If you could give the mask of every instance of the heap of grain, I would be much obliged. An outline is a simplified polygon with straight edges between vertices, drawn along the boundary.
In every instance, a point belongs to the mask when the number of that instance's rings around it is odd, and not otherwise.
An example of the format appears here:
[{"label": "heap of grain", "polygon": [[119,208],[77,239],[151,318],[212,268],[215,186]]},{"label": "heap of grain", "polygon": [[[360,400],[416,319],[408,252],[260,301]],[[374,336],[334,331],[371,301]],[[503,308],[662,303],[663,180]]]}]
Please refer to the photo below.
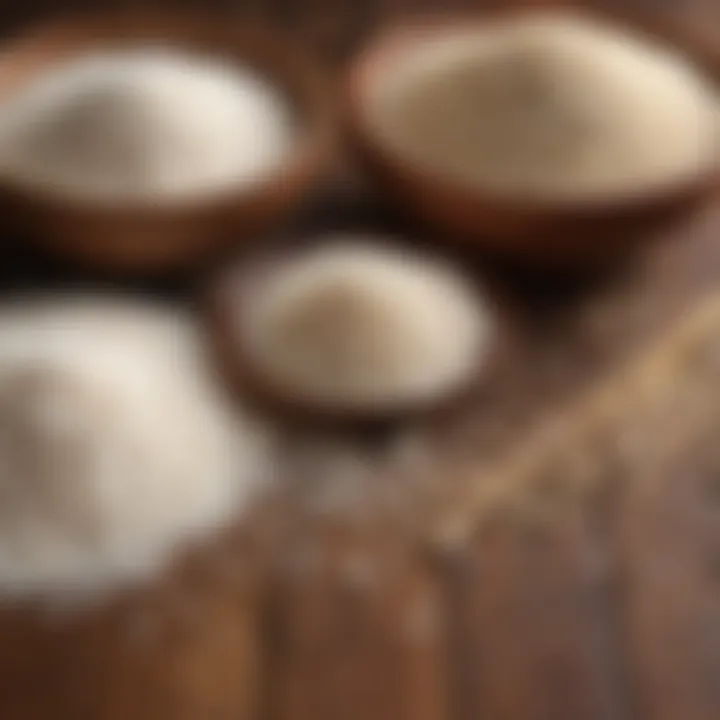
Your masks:
[{"label": "heap of grain", "polygon": [[492,318],[485,301],[462,276],[442,261],[389,247],[373,239],[328,238],[318,246],[279,263],[244,303],[230,296],[231,344],[240,350],[254,377],[283,399],[324,410],[375,413],[431,405],[469,385],[486,362],[491,343]]},{"label": "heap of grain", "polygon": [[538,13],[446,30],[422,40],[422,52],[399,53],[391,69],[376,83],[368,97],[368,112],[377,133],[395,152],[457,183],[506,196],[520,196],[543,201],[585,200],[630,193],[656,191],[706,169],[716,159],[717,133],[716,97],[710,82],[681,54],[652,41],[580,16]]},{"label": "heap of grain", "polygon": [[0,172],[14,180],[75,198],[115,202],[161,202],[220,193],[256,182],[278,167],[288,151],[293,132],[290,105],[272,82],[250,68],[152,47],[79,57],[45,73],[9,99],[0,117]]},{"label": "heap of grain", "polygon": [[0,311],[1,344],[0,349],[0,593],[13,596],[91,593],[151,576],[173,560],[175,551],[228,525],[244,507],[265,466],[266,446],[260,430],[226,406],[206,371],[198,335],[191,321],[175,311],[115,299],[21,300]]}]

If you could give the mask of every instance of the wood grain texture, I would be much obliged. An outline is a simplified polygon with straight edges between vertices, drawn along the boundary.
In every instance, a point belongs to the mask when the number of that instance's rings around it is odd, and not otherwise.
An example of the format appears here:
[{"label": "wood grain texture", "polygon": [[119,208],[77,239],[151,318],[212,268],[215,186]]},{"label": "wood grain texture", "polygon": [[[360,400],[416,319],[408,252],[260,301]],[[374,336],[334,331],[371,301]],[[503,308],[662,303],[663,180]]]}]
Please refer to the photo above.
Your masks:
[{"label": "wood grain texture", "polygon": [[277,588],[274,603],[268,608],[272,670],[265,717],[275,720],[366,720],[449,720],[448,669],[439,583],[419,551],[391,534],[362,533],[351,538],[319,538],[317,552],[296,574],[286,575]]},{"label": "wood grain texture", "polygon": [[618,552],[622,562],[622,604],[631,652],[632,681],[636,687],[641,717],[657,720],[710,720],[718,717],[720,706],[720,606],[718,602],[720,543],[720,511],[716,438],[707,436],[688,448],[671,462],[647,472],[625,488],[617,517]]},{"label": "wood grain texture", "polygon": [[262,581],[234,543],[214,552],[145,589],[77,611],[62,606],[29,608],[4,603],[0,611],[0,716],[5,720],[123,720],[132,717],[138,720],[251,720],[257,716],[260,675],[263,664],[259,617],[263,603]]},{"label": "wood grain texture", "polygon": [[624,720],[632,717],[623,671],[624,658],[609,588],[607,547],[576,507],[547,523],[530,518],[500,516],[478,533],[471,549],[449,572],[450,616],[454,618],[453,649],[455,653],[457,717],[469,720],[473,718],[502,718],[506,720]]}]

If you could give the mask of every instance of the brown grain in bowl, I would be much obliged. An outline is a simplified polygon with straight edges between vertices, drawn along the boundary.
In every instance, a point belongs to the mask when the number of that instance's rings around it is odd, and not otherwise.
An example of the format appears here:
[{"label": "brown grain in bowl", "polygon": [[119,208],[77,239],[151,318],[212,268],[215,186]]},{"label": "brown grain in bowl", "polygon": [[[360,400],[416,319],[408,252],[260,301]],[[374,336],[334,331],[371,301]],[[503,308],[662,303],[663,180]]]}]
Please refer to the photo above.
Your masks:
[{"label": "brown grain in bowl", "polygon": [[[219,373],[235,393],[246,402],[251,402],[262,411],[282,418],[322,427],[339,425],[368,427],[419,417],[440,417],[453,412],[479,394],[490,384],[508,349],[514,325],[493,292],[483,291],[478,294],[479,310],[486,314],[491,326],[479,338],[485,346],[479,350],[476,367],[454,381],[445,392],[435,393],[430,397],[403,400],[398,402],[360,404],[349,401],[345,403],[316,399],[303,390],[295,393],[277,383],[270,374],[260,367],[247,348],[247,344],[238,326],[241,315],[254,301],[255,295],[275,272],[281,270],[308,251],[290,246],[231,266],[210,282],[205,291],[204,304],[210,341]],[[472,278],[458,272],[458,280],[471,286]],[[388,246],[372,243],[371,248],[382,249]],[[419,258],[431,260],[432,256],[423,255]]]},{"label": "brown grain in bowl", "polygon": [[304,199],[322,172],[332,144],[332,110],[325,81],[313,62],[284,38],[262,28],[231,25],[222,19],[200,14],[141,11],[83,17],[46,24],[11,40],[0,53],[0,102],[60,62],[97,52],[158,44],[252,66],[286,93],[298,120],[298,135],[285,163],[251,185],[201,199],[155,204],[79,202],[5,177],[0,183],[0,200],[10,217],[18,220],[42,246],[73,260],[105,269],[136,273],[153,273],[189,267],[231,245],[247,242],[278,223]]},{"label": "brown grain in bowl", "polygon": [[[392,201],[408,215],[436,231],[441,239],[543,268],[570,268],[594,266],[626,256],[674,221],[680,220],[715,189],[719,166],[713,159],[691,174],[652,189],[574,199],[541,198],[521,193],[499,192],[494,187],[463,182],[426,163],[410,159],[379,130],[368,108],[369,93],[408,52],[420,57],[423,43],[456,34],[485,33],[495,25],[527,17],[527,10],[515,9],[420,19],[383,31],[361,51],[350,69],[346,90],[346,116],[350,139],[362,163]],[[621,18],[603,15],[598,18],[603,24],[661,40],[667,45],[684,50],[705,69],[718,70],[705,46],[659,25],[623,23]],[[574,13],[570,16],[595,22],[596,16]]]}]

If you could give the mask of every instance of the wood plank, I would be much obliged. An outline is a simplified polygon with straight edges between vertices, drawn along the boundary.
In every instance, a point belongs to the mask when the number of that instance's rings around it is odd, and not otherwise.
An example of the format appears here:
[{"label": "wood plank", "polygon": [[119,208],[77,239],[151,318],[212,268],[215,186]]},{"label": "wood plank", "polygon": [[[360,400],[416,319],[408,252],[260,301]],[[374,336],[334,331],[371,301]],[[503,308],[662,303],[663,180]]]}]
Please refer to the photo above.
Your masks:
[{"label": "wood plank", "polygon": [[[454,635],[466,677],[458,693],[467,717],[498,717],[522,720],[597,718],[638,717],[653,720],[711,720],[720,705],[720,612],[716,585],[720,542],[720,452],[707,459],[720,415],[720,299],[716,293],[700,303],[648,353],[611,380],[547,437],[542,433],[501,470],[477,480],[486,500],[478,509],[470,550],[456,575],[453,616],[460,624]],[[616,592],[602,582],[616,577]]]},{"label": "wood plank", "polygon": [[239,548],[232,544],[205,557],[197,566],[185,568],[166,582],[78,611],[3,607],[0,616],[0,717],[4,720],[171,720],[250,720],[256,717],[257,689],[262,669],[258,614],[262,602],[261,583]]},{"label": "wood plank", "polygon": [[456,718],[471,720],[482,718],[502,720],[624,720],[631,717],[629,694],[624,685],[622,649],[612,605],[607,548],[599,535],[576,506],[551,520],[521,515],[500,515],[478,533],[471,548],[448,567],[449,617],[454,618],[453,647],[456,658]]},{"label": "wood plank", "polygon": [[708,458],[708,450],[717,444],[716,437],[706,437],[702,443],[693,446],[669,465],[655,469],[626,488],[618,519],[618,542],[622,557],[623,582],[622,589],[633,667],[632,680],[637,688],[639,706],[648,720],[717,720],[720,709],[720,462],[715,448],[715,458]]},{"label": "wood plank", "polygon": [[[267,693],[266,717],[275,720],[444,720],[448,717],[444,635],[438,589],[426,560],[391,534],[362,533],[340,538],[324,536],[297,568],[280,576],[268,617],[273,678]],[[333,548],[328,555],[321,548]]]}]

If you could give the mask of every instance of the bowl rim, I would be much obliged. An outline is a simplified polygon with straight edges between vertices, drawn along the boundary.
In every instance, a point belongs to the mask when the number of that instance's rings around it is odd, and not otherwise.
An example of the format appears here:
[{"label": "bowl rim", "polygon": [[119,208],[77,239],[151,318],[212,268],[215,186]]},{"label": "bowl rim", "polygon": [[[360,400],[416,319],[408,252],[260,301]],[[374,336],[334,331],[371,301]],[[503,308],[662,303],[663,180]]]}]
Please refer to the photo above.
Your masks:
[{"label": "bowl rim", "polygon": [[[163,46],[238,63],[245,57],[248,65],[277,88],[293,109],[300,126],[292,135],[285,157],[245,185],[232,184],[216,191],[195,194],[183,192],[180,196],[106,199],[83,198],[80,194],[54,190],[48,186],[7,173],[0,173],[0,187],[36,205],[91,214],[130,214],[150,217],[220,211],[232,206],[261,203],[274,196],[286,185],[303,181],[326,163],[331,153],[335,128],[335,115],[327,76],[311,53],[284,33],[259,22],[225,22],[222,15],[196,10],[126,9],[112,12],[92,11],[64,16],[28,26],[12,36],[0,48],[0,62],[12,62],[23,55],[31,55],[46,43],[60,43],[66,52],[53,52],[49,57],[70,58],[93,54],[104,49],[136,46],[133,35],[143,44]],[[217,49],[198,50],[191,37],[201,38],[218,35]],[[30,78],[44,73],[42,68],[30,72]],[[0,96],[0,109],[5,100]],[[142,28],[152,28],[150,34]]]},{"label": "bowl rim", "polygon": [[559,214],[600,215],[662,205],[686,194],[692,194],[720,181],[720,132],[715,139],[716,152],[696,171],[674,177],[652,187],[639,187],[633,191],[594,194],[582,197],[536,197],[523,192],[503,191],[491,186],[465,182],[427,163],[414,160],[385,140],[367,111],[367,93],[379,72],[396,56],[435,38],[483,31],[492,23],[533,16],[564,14],[601,23],[666,46],[684,56],[710,80],[720,81],[720,54],[694,35],[678,30],[676,24],[658,17],[651,18],[635,13],[581,7],[553,1],[543,6],[518,6],[449,12],[421,13],[411,19],[385,26],[367,41],[351,61],[346,77],[344,100],[345,117],[355,144],[365,153],[369,152],[397,174],[413,177],[416,182],[435,187],[441,192],[469,203],[477,203],[536,215]]}]

